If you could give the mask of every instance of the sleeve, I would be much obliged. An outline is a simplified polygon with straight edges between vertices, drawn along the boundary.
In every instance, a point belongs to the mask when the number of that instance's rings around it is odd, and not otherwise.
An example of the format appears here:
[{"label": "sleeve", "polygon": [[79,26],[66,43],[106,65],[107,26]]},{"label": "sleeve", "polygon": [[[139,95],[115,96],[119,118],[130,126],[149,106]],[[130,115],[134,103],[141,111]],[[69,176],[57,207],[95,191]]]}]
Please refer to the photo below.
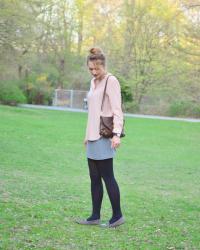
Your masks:
[{"label": "sleeve", "polygon": [[123,114],[121,106],[121,88],[118,79],[114,76],[113,76],[109,77],[109,78],[106,92],[109,98],[110,103],[113,115],[113,122],[114,124],[113,133],[121,133],[123,128]]},{"label": "sleeve", "polygon": [[[87,115],[87,120],[86,124],[85,135],[84,139],[87,140],[88,138],[88,126],[89,120]],[[88,100],[88,94],[90,91],[92,87],[92,83],[90,83],[90,87],[88,92],[87,93],[87,102]]]}]

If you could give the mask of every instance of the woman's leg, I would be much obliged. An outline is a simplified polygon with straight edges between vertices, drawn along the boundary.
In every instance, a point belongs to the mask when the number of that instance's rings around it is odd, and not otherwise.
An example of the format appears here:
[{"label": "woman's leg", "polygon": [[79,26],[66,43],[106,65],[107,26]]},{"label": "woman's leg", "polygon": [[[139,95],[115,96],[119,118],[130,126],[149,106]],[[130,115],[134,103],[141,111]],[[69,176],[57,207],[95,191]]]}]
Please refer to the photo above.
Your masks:
[{"label": "woman's leg", "polygon": [[98,168],[105,183],[109,198],[112,206],[113,214],[112,218],[110,219],[109,223],[113,223],[119,219],[122,215],[120,204],[120,193],[118,185],[114,176],[113,167],[113,158],[109,158],[111,159],[99,160],[98,163]]},{"label": "woman's leg", "polygon": [[103,186],[100,173],[97,165],[97,161],[88,158],[88,163],[90,176],[91,182],[91,188],[92,204],[93,208],[92,211],[92,215],[86,220],[95,220],[100,218],[100,213],[103,196]]}]

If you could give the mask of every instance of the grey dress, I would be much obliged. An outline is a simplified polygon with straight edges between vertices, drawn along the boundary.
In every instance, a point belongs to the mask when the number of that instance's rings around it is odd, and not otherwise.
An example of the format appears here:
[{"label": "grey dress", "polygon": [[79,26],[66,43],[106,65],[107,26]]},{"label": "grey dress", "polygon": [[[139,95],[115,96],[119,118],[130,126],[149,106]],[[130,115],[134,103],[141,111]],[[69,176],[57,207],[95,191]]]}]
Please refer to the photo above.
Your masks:
[{"label": "grey dress", "polygon": [[116,149],[111,148],[111,140],[106,138],[101,137],[100,139],[93,141],[88,141],[87,144],[86,150],[87,158],[95,160],[102,160],[112,158],[115,156],[116,150]]}]

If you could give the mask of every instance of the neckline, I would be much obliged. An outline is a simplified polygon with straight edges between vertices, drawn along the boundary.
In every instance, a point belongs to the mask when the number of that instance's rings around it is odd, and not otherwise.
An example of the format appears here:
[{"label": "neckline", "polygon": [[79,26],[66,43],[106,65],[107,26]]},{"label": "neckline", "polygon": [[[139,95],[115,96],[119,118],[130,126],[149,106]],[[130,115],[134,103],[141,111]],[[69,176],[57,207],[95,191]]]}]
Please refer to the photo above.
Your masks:
[{"label": "neckline", "polygon": [[92,79],[93,85],[93,89],[96,89],[97,87],[98,86],[107,78],[105,77],[109,77],[107,76],[111,74],[108,72],[107,72],[103,78],[97,83],[97,85],[95,85],[95,78]]}]

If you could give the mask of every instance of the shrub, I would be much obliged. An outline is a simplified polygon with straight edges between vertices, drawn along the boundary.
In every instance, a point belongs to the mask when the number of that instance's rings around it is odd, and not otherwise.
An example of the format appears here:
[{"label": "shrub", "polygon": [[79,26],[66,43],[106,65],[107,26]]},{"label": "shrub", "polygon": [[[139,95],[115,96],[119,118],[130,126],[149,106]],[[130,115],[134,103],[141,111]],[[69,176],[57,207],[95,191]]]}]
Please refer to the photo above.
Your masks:
[{"label": "shrub", "polygon": [[134,112],[139,112],[140,109],[138,104],[133,101],[132,102],[128,102],[124,103],[124,106],[123,104],[125,111],[125,112],[136,113]]},{"label": "shrub", "polygon": [[124,103],[129,102],[131,102],[133,99],[131,87],[130,88],[130,83],[125,79],[121,76],[117,76],[118,79],[120,83],[121,87],[122,99]]},{"label": "shrub", "polygon": [[12,105],[16,105],[19,103],[26,103],[26,98],[21,89],[19,88],[18,83],[17,81],[2,81],[4,82],[0,82],[0,102],[3,104]]},{"label": "shrub", "polygon": [[38,76],[35,74],[31,74],[30,76],[26,78],[23,86],[24,92],[27,97],[28,103],[33,104],[39,104],[52,105],[53,93],[54,88],[51,86],[51,82],[48,81],[48,76],[44,74],[42,74]]},{"label": "shrub", "polygon": [[200,104],[198,105],[196,104],[193,108],[191,113],[193,117],[198,118],[200,118]]},{"label": "shrub", "polygon": [[173,102],[169,107],[168,114],[171,116],[181,116],[192,117],[196,117],[196,118],[200,117],[200,105],[191,101],[175,101],[177,102]]}]

